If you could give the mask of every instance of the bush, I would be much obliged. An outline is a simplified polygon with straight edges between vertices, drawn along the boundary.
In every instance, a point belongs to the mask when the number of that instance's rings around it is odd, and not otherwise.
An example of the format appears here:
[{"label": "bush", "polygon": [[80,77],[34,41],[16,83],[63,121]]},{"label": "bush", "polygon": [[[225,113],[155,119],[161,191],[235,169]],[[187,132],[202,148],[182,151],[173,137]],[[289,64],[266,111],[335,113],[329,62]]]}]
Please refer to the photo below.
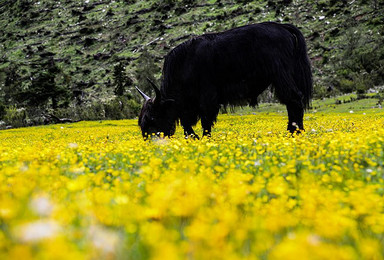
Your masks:
[{"label": "bush", "polygon": [[94,102],[85,106],[73,106],[63,109],[59,109],[54,112],[55,115],[60,118],[69,118],[75,121],[80,120],[100,120],[111,119],[115,120],[124,119],[135,118],[138,114],[140,109],[140,105],[135,101],[126,96],[121,96],[107,102]]},{"label": "bush", "polygon": [[9,125],[13,127],[22,127],[27,126],[27,120],[28,116],[26,111],[24,108],[18,109],[17,110],[16,106],[12,106],[10,107],[5,109],[4,122],[5,120],[6,125]]},{"label": "bush", "polygon": [[338,93],[339,95],[338,91],[330,86],[326,86],[317,84],[314,85],[314,90],[313,97],[317,99],[328,98],[332,96],[336,96]]},{"label": "bush", "polygon": [[131,118],[136,117],[138,113],[140,108],[140,105],[133,100],[128,99],[125,97],[119,97],[109,102],[105,105],[105,118],[108,119],[114,119],[114,120]]},{"label": "bush", "polygon": [[105,119],[105,108],[103,103],[101,102],[94,101],[94,102],[83,105],[76,105],[78,106],[72,105],[67,108],[57,109],[59,110],[54,111],[54,115],[60,118],[67,118],[71,119],[75,121],[80,120],[96,120]]},{"label": "bush", "polygon": [[338,89],[343,93],[350,93],[354,91],[354,82],[352,80],[346,79],[341,79],[340,81],[339,79],[338,85]]},{"label": "bush", "polygon": [[374,87],[374,83],[372,78],[370,74],[365,73],[361,74],[356,73],[352,73],[348,78],[343,78],[336,80],[335,84],[340,92],[344,93],[348,93],[355,92],[358,94],[363,94],[367,92],[370,88]]}]

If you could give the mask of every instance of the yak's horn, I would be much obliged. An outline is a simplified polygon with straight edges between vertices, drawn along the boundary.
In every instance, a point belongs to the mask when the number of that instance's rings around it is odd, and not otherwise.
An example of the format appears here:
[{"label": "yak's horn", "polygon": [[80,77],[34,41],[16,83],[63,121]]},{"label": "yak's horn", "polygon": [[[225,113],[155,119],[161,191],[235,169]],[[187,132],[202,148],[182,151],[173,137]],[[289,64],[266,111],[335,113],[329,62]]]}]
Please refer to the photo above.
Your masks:
[{"label": "yak's horn", "polygon": [[149,82],[155,91],[156,95],[156,98],[159,99],[161,98],[160,90],[159,89],[155,84],[156,83],[154,83],[147,77],[148,82]]},{"label": "yak's horn", "polygon": [[149,97],[139,89],[139,88],[135,86],[135,87],[141,95],[145,100],[146,101],[147,101],[151,98]]}]

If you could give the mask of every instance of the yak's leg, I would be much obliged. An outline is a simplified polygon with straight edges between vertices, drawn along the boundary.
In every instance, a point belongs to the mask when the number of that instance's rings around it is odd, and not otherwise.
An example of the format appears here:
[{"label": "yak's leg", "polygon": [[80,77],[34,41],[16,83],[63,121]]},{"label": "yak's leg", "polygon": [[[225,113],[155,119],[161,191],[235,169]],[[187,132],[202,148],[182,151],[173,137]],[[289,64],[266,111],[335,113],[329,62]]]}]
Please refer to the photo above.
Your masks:
[{"label": "yak's leg", "polygon": [[193,113],[184,113],[180,118],[180,122],[184,130],[185,139],[186,138],[200,139],[199,138],[199,137],[194,131],[192,127],[192,126],[196,124],[198,120],[198,116]]},{"label": "yak's leg", "polygon": [[282,103],[286,105],[288,114],[288,125],[287,129],[292,133],[296,131],[300,134],[300,130],[304,130],[303,124],[304,108],[302,101],[302,95],[301,91],[297,89],[296,85],[294,80],[286,74],[282,74],[277,77],[275,82],[273,83],[275,87],[277,97]]},{"label": "yak's leg", "polygon": [[285,106],[287,107],[289,121],[288,119],[288,125],[287,130],[288,130],[292,133],[294,133],[296,130],[298,134],[299,132],[300,134],[300,130],[304,130],[303,122],[304,110],[303,106],[301,104],[295,103],[289,103]]},{"label": "yak's leg", "polygon": [[191,126],[183,126],[184,130],[184,134],[186,139],[190,138],[197,139],[198,141],[199,137],[197,134],[196,134]]},{"label": "yak's leg", "polygon": [[211,137],[211,129],[213,124],[211,124],[205,120],[201,119],[203,130],[203,137]]},{"label": "yak's leg", "polygon": [[201,119],[201,123],[203,130],[203,136],[210,137],[211,137],[211,130],[213,125],[217,118],[217,116],[219,112],[219,105],[215,106],[213,106],[206,110],[202,112]]}]

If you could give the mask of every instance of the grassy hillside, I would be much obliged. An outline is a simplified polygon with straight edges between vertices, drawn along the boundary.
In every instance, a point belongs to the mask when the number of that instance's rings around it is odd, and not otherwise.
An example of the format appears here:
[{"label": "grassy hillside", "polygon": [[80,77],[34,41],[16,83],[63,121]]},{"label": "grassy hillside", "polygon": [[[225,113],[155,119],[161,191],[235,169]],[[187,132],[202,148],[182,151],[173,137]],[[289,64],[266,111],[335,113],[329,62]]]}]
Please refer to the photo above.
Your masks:
[{"label": "grassy hillside", "polygon": [[[95,118],[104,116],[96,110],[105,111],[106,107],[96,107],[102,104],[109,104],[112,110],[120,106],[112,103],[118,95],[127,99],[137,98],[133,86],[138,85],[145,90],[150,91],[144,80],[146,76],[159,80],[163,58],[169,50],[189,38],[207,32],[220,31],[247,24],[265,21],[276,21],[293,23],[300,28],[306,37],[315,76],[315,94],[320,97],[336,92],[362,92],[371,87],[383,84],[384,72],[384,5],[382,1],[336,1],[332,0],[310,1],[285,0],[273,1],[219,0],[201,1],[181,0],[141,1],[130,0],[120,1],[103,0],[59,1],[3,0],[0,4],[0,59],[0,117],[4,115],[11,104],[13,109],[24,107],[38,109],[39,113],[54,112],[63,116],[68,115],[79,118],[87,118],[84,112],[84,108],[90,107],[94,110],[88,118]],[[137,113],[138,105],[131,102],[127,106],[133,111],[130,115]]]}]

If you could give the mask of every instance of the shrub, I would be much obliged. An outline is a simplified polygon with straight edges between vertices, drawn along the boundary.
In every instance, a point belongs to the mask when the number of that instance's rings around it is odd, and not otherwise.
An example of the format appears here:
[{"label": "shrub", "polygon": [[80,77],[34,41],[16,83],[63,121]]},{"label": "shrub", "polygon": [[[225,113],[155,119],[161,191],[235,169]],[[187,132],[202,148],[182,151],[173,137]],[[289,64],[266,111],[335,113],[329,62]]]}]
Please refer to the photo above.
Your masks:
[{"label": "shrub", "polygon": [[134,100],[127,96],[122,96],[106,102],[95,102],[82,106],[71,106],[67,108],[63,109],[59,109],[54,112],[55,115],[60,118],[69,118],[75,121],[78,120],[99,120],[112,119],[116,120],[121,119],[128,119],[136,117],[138,114],[140,109],[140,105]]},{"label": "shrub", "polygon": [[4,118],[3,118],[6,124],[11,126],[14,127],[22,127],[27,125],[27,120],[28,116],[26,110],[23,108],[18,109],[16,106],[12,106],[5,109],[5,113]]},{"label": "shrub", "polygon": [[119,97],[109,102],[105,105],[105,118],[108,119],[124,119],[131,118],[135,117],[138,113],[140,108],[139,104],[133,100],[129,99],[125,97]]},{"label": "shrub", "polygon": [[340,81],[339,79],[338,85],[338,89],[343,93],[350,93],[354,91],[354,84],[352,80],[346,79],[341,79]]}]

